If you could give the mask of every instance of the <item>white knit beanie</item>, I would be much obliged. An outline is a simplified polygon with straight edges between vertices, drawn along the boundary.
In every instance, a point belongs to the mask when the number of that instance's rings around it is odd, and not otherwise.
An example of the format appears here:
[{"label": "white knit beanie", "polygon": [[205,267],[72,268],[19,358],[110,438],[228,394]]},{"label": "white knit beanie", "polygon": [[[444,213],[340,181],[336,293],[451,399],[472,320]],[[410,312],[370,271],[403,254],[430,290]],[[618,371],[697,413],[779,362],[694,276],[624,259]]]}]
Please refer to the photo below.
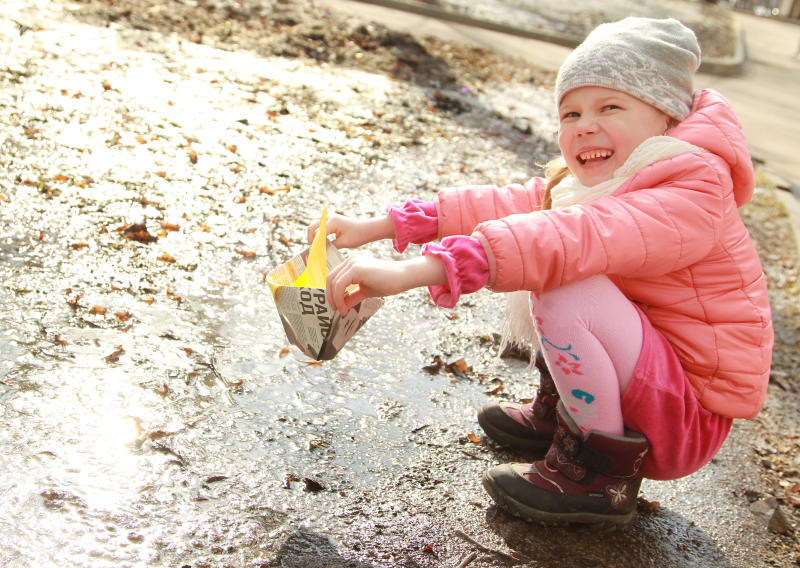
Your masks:
[{"label": "white knit beanie", "polygon": [[694,32],[675,19],[658,19],[635,17],[629,17],[617,22],[598,25],[587,37],[567,58],[560,68],[556,82],[556,102],[558,106],[566,93],[576,88],[586,86],[597,86],[620,90],[648,103],[679,121],[687,117],[690,112],[693,91],[692,76],[699,66],[701,51]]}]

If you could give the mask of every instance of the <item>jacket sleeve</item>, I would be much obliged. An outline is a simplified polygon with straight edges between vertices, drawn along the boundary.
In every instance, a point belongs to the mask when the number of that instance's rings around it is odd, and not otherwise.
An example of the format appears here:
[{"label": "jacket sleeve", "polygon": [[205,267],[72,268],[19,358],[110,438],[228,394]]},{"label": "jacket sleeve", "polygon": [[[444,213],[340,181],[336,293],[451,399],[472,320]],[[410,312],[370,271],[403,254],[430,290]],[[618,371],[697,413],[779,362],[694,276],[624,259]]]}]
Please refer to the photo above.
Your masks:
[{"label": "jacket sleeve", "polygon": [[717,241],[728,200],[728,209],[734,203],[728,166],[710,152],[684,155],[648,166],[635,175],[612,194],[587,205],[516,215],[478,225],[474,234],[484,246],[489,264],[489,289],[500,292],[522,289],[541,292],[598,274],[619,274],[631,277],[656,277],[693,264],[707,255]]},{"label": "jacket sleeve", "polygon": [[444,190],[439,193],[436,200],[438,223],[438,239],[455,235],[470,235],[478,224],[485,221],[503,218],[516,213],[527,213],[540,210],[546,181],[542,178],[533,178],[524,184],[514,184],[502,187],[488,185],[480,186],[468,186]]}]

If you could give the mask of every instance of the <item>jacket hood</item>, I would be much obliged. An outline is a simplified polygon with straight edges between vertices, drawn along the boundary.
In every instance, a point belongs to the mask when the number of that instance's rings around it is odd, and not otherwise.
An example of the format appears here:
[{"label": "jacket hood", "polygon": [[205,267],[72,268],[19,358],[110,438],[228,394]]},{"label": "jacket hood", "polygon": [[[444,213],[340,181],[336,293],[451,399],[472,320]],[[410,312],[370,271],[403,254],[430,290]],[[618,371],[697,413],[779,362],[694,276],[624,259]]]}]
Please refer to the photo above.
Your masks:
[{"label": "jacket hood", "polygon": [[711,89],[697,90],[693,95],[692,110],[689,116],[670,131],[669,135],[703,148],[723,159],[730,167],[734,196],[737,206],[741,206],[751,199],[754,186],[754,170],[747,142],[736,114],[728,101],[719,93]]}]

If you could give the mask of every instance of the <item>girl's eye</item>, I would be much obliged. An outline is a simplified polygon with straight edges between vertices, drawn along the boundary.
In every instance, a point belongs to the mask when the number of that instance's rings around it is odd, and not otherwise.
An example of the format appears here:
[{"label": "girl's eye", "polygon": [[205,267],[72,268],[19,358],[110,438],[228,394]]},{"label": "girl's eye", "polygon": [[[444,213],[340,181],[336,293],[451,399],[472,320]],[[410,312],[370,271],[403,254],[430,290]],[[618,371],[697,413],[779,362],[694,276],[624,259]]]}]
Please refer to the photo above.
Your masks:
[{"label": "girl's eye", "polygon": [[574,111],[570,111],[562,115],[561,119],[563,120],[569,118],[576,118],[580,116],[579,113],[578,113]]},{"label": "girl's eye", "polygon": [[620,109],[620,107],[614,104],[607,104],[609,105],[605,105],[602,110],[613,110]]}]

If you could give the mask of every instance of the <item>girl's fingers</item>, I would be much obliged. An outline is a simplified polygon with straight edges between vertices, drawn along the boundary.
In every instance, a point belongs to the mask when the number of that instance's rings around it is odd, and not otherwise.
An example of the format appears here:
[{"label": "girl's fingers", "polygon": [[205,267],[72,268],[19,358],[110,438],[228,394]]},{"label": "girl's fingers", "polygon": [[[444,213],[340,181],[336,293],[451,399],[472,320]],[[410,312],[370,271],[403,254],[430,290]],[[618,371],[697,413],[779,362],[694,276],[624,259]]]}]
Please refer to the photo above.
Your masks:
[{"label": "girl's fingers", "polygon": [[344,314],[347,310],[345,299],[345,293],[346,289],[350,284],[350,268],[353,263],[353,259],[349,258],[337,266],[329,273],[326,284],[326,292],[329,302],[334,309],[339,311]]},{"label": "girl's fingers", "polygon": [[356,305],[367,297],[363,290],[361,286],[358,287],[350,291],[345,293],[344,299],[345,303],[345,310],[341,315],[345,315],[348,310]]}]

